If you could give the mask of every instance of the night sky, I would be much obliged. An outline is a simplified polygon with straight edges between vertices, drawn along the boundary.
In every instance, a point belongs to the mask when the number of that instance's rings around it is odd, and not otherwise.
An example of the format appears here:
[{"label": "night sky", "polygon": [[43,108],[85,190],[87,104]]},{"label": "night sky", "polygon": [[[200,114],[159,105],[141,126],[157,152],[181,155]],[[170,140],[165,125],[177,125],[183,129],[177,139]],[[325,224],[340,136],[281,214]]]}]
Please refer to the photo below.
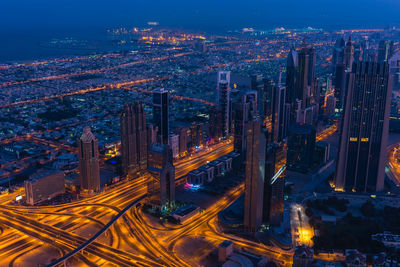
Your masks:
[{"label": "night sky", "polygon": [[150,20],[159,21],[161,25],[216,32],[245,27],[268,28],[277,26],[296,27],[310,26],[328,28],[363,26],[377,26],[400,25],[400,0],[394,0],[269,0],[205,0],[199,1],[185,0],[68,0],[0,0],[0,31],[11,31],[15,32],[64,30],[72,31],[103,30],[107,28],[123,26],[143,25]]}]

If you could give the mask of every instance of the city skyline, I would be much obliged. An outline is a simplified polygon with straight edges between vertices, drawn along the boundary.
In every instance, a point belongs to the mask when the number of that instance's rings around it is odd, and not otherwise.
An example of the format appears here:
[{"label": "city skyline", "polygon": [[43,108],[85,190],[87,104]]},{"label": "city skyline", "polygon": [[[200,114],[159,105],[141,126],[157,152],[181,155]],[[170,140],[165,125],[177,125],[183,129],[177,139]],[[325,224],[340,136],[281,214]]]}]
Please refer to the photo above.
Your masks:
[{"label": "city skyline", "polygon": [[[7,3],[9,14],[0,13],[0,20],[14,25],[4,27],[10,33],[0,33],[5,40],[0,46],[0,266],[161,266],[182,267],[186,266],[301,267],[330,266],[393,266],[400,261],[400,64],[400,28],[394,27],[397,21],[393,16],[400,4],[392,0],[374,1],[259,1],[242,2],[221,0],[216,2],[155,2],[118,1],[114,3],[62,1],[56,4],[41,0],[37,3]],[[82,35],[67,36],[79,28]],[[390,26],[381,26],[382,21],[390,21]],[[40,17],[28,25],[27,20]],[[35,35],[42,30],[46,36]],[[333,16],[337,20],[330,26]]]}]

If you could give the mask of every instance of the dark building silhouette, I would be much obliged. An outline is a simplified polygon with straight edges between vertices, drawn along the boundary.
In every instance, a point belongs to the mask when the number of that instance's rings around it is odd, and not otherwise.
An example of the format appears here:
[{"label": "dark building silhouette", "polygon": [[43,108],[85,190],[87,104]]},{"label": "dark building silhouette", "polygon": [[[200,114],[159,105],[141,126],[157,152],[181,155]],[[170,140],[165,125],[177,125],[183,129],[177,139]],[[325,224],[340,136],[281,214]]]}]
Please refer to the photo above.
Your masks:
[{"label": "dark building silhouette", "polygon": [[305,173],[311,169],[313,165],[313,157],[315,149],[316,134],[316,130],[314,126],[306,124],[294,124],[289,127],[288,141],[287,146],[287,169],[293,171]]},{"label": "dark building silhouette", "polygon": [[266,152],[265,173],[264,187],[263,200],[263,222],[275,226],[279,225],[282,221],[283,217],[284,203],[284,188],[285,182],[284,178],[279,175],[276,175],[276,154],[278,147],[278,145],[274,143],[270,143],[267,148]]},{"label": "dark building silhouette", "polygon": [[175,170],[173,164],[172,151],[169,145],[163,145],[155,143],[149,148],[148,165],[148,170],[151,175],[148,184],[148,188],[149,200],[150,204],[155,206],[162,207],[170,204],[175,201]]},{"label": "dark building silhouette", "polygon": [[220,71],[218,74],[218,104],[220,109],[222,113],[222,134],[224,138],[230,134],[231,122],[231,116],[230,93],[230,71]]},{"label": "dark building silhouette", "polygon": [[391,57],[392,57],[393,53],[393,41],[386,40],[382,40],[379,42],[378,49],[378,62],[388,62]]},{"label": "dark building silhouette", "polygon": [[337,64],[342,64],[344,61],[344,55],[345,41],[342,36],[339,38],[338,38],[335,44],[333,49],[332,60],[332,70],[334,75],[335,75],[336,67]]},{"label": "dark building silhouette", "polygon": [[83,193],[91,193],[100,191],[100,174],[99,161],[98,140],[94,136],[89,126],[87,126],[83,129],[83,133],[78,141],[79,157],[80,186]]},{"label": "dark building silhouette", "polygon": [[217,141],[222,137],[223,125],[222,117],[223,115],[220,108],[218,107],[211,107],[209,110],[209,133],[210,137]]},{"label": "dark building silhouette", "polygon": [[339,112],[343,110],[344,103],[345,87],[346,71],[346,67],[343,63],[339,63],[336,65],[336,69],[335,73],[336,73],[334,82],[335,88],[335,92],[336,104],[336,108]]},{"label": "dark building silhouette", "polygon": [[168,144],[169,130],[169,95],[167,90],[162,89],[158,89],[153,92],[153,121],[154,125],[158,128],[158,142],[162,144]]},{"label": "dark building silhouette", "polygon": [[245,229],[251,232],[256,232],[261,226],[263,214],[263,197],[265,173],[265,155],[266,139],[261,127],[261,123],[258,121],[249,121],[247,127],[247,135],[246,139],[247,145],[246,149],[245,192],[244,215],[244,225]]},{"label": "dark building silhouette", "polygon": [[344,64],[346,68],[346,70],[351,71],[353,65],[354,57],[354,47],[352,43],[351,37],[350,36],[346,44],[344,52]]},{"label": "dark building silhouette", "polygon": [[346,84],[346,98],[344,112],[342,120],[339,153],[335,181],[335,185],[338,190],[365,192],[382,191],[384,184],[384,172],[386,145],[388,136],[388,126],[390,107],[390,101],[392,88],[389,73],[389,68],[387,63],[366,62],[354,63],[352,72],[348,74]]},{"label": "dark building silhouette", "polygon": [[122,170],[124,175],[130,175],[134,176],[147,169],[147,152],[148,148],[147,143],[147,137],[146,116],[142,105],[140,102],[136,102],[132,105],[125,104],[122,112],[120,116],[121,145]]}]

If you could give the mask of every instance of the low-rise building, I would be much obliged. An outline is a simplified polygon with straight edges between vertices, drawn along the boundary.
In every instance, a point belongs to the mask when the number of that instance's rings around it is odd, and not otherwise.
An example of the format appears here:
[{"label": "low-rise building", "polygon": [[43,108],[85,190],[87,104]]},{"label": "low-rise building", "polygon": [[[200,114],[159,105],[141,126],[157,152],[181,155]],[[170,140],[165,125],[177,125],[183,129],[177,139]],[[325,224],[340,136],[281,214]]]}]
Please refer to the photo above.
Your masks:
[{"label": "low-rise building", "polygon": [[42,170],[30,176],[30,178],[24,182],[25,187],[26,201],[29,205],[34,205],[40,202],[48,199],[53,198],[58,195],[64,193],[65,188],[64,173],[57,170]]}]

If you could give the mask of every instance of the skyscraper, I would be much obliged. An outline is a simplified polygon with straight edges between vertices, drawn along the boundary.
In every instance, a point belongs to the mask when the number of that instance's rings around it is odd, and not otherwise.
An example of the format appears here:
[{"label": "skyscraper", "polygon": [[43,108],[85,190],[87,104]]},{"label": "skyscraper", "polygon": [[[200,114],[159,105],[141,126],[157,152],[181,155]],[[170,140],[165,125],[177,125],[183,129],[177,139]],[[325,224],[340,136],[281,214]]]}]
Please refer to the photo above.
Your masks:
[{"label": "skyscraper", "polygon": [[[298,53],[293,49],[292,48],[288,55],[287,61],[286,72],[286,101],[290,106],[290,113],[289,117],[290,123],[294,123],[296,120],[296,115],[295,110],[297,95],[297,87],[298,65]],[[272,93],[271,95],[271,100],[272,98]]]},{"label": "skyscraper", "polygon": [[265,161],[266,139],[261,127],[261,123],[258,121],[249,121],[247,128],[247,135],[246,139],[247,145],[246,150],[245,193],[244,216],[244,225],[247,230],[251,232],[256,232],[261,226],[263,214],[263,196],[265,173]]},{"label": "skyscraper", "polygon": [[315,148],[316,134],[316,130],[314,126],[306,124],[294,124],[289,127],[288,141],[287,148],[287,169],[290,170],[300,172],[308,172],[312,168],[313,164],[313,156]]},{"label": "skyscraper", "polygon": [[351,37],[350,36],[346,44],[344,52],[344,62],[346,69],[346,70],[351,71],[353,65],[354,55],[354,47],[352,43]]},{"label": "skyscraper", "polygon": [[125,104],[122,112],[120,116],[121,144],[122,170],[124,175],[134,175],[147,169],[147,135],[146,118],[142,104],[140,102],[136,102],[132,105]]},{"label": "skyscraper", "polygon": [[149,201],[151,205],[162,207],[175,201],[175,170],[173,164],[172,151],[169,145],[164,145],[155,143],[149,148],[148,166],[148,170],[152,177],[149,179],[148,186]]},{"label": "skyscraper", "polygon": [[338,38],[335,44],[333,49],[332,62],[332,68],[334,75],[335,73],[336,64],[339,64],[344,62],[344,55],[345,41],[342,36],[339,38]]},{"label": "skyscraper", "polygon": [[243,160],[245,158],[246,142],[247,122],[256,118],[258,114],[257,105],[257,91],[251,90],[247,90],[249,91],[244,92],[241,97],[241,101],[233,104],[233,109],[232,113],[234,128],[234,133],[233,131],[234,139],[234,150],[241,154]]},{"label": "skyscraper", "polygon": [[223,115],[220,108],[218,107],[211,107],[209,110],[209,131],[210,137],[217,141],[222,137],[222,133],[223,129],[222,120]]},{"label": "skyscraper", "polygon": [[90,127],[86,126],[83,130],[83,133],[78,141],[79,157],[80,186],[82,191],[85,193],[91,193],[100,191],[100,178],[99,159],[98,142],[91,131]]},{"label": "skyscraper", "polygon": [[223,137],[228,136],[230,133],[231,121],[231,117],[230,94],[230,71],[220,71],[218,74],[218,104],[221,110],[222,114],[222,131]]},{"label": "skyscraper", "polygon": [[279,176],[282,172],[282,169],[278,170],[277,174],[275,169],[276,159],[276,152],[278,148],[278,145],[272,142],[267,146],[266,151],[265,176],[264,184],[263,203],[263,222],[268,223],[271,225],[278,225],[282,222],[284,203],[284,189],[285,179]]},{"label": "skyscraper", "polygon": [[158,142],[162,144],[168,144],[169,128],[169,96],[167,90],[161,88],[153,92],[153,122],[158,128]]},{"label": "skyscraper", "polygon": [[342,121],[340,142],[335,181],[335,185],[338,190],[365,192],[382,191],[384,184],[384,170],[386,145],[388,134],[388,126],[390,107],[390,101],[392,88],[389,76],[388,63],[364,62],[354,63],[352,72],[348,74],[346,85],[346,98],[343,118]]},{"label": "skyscraper", "polygon": [[334,93],[336,100],[336,107],[337,111],[342,111],[344,103],[344,96],[346,73],[346,66],[342,63],[338,63],[336,66],[334,85],[335,85],[335,89]]},{"label": "skyscraper", "polygon": [[266,119],[265,118],[265,103],[267,95],[266,94],[264,88],[263,75],[259,74],[257,75],[251,75],[251,90],[257,91],[257,105],[258,113],[262,120]]},{"label": "skyscraper", "polygon": [[388,62],[391,57],[393,54],[393,41],[386,40],[382,40],[379,42],[378,51],[378,62]]}]

